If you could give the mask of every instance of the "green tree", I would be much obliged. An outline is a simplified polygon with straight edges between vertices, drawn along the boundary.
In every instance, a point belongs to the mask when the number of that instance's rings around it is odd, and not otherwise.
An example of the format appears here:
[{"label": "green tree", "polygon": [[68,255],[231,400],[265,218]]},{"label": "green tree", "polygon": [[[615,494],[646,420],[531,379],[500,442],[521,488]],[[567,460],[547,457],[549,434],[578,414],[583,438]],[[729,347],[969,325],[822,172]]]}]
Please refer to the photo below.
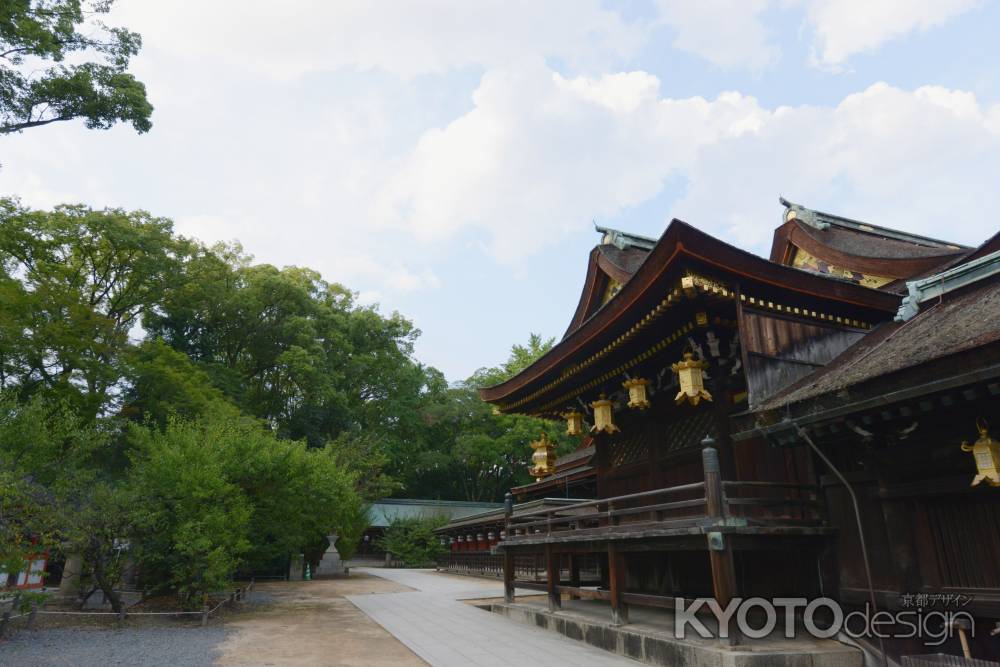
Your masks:
[{"label": "green tree", "polygon": [[357,551],[364,533],[370,525],[369,513],[370,505],[359,502],[346,507],[341,513],[340,522],[338,528],[338,538],[335,546],[341,559],[346,562],[353,558]]},{"label": "green tree", "polygon": [[418,568],[431,566],[444,551],[444,547],[440,543],[439,538],[433,531],[448,522],[446,518],[425,519],[421,518],[394,518],[378,541],[379,546],[400,560],[405,567]]},{"label": "green tree", "polygon": [[164,429],[134,425],[131,430],[134,467],[129,479],[139,517],[135,545],[141,569],[154,581],[165,581],[191,601],[203,593],[221,588],[239,567],[265,567],[277,559],[310,547],[335,531],[347,535],[354,527],[362,502],[356,493],[353,475],[340,466],[331,450],[310,448],[300,441],[281,440],[254,419],[212,413],[196,420],[169,419]]},{"label": "green tree", "polygon": [[175,590],[189,606],[197,605],[203,595],[224,588],[251,546],[248,538],[252,509],[238,485],[227,479],[223,460],[219,453],[220,442],[203,438],[203,433],[194,424],[175,422],[164,431],[133,426],[131,442],[135,448],[134,464],[129,481],[135,493],[134,515],[135,523],[131,541],[142,576],[143,585],[152,590]]},{"label": "green tree", "polygon": [[[9,133],[82,117],[88,128],[107,129],[117,122],[128,122],[140,133],[148,132],[153,108],[147,99],[145,86],[127,71],[130,60],[141,48],[141,37],[126,29],[107,26],[95,17],[109,12],[113,0],[95,0],[89,3],[78,0],[5,0],[0,7],[0,133]],[[67,64],[67,55],[96,57],[98,61]]]},{"label": "green tree", "polygon": [[422,451],[410,477],[405,480],[408,492],[418,489],[417,497],[438,497],[480,501],[500,501],[510,487],[530,481],[527,470],[531,455],[530,442],[539,438],[543,432],[558,445],[558,453],[570,452],[577,442],[565,436],[561,424],[526,416],[494,414],[491,407],[478,397],[478,388],[502,382],[522,370],[552,347],[553,342],[532,333],[526,345],[514,345],[507,361],[497,367],[480,369],[467,380],[448,389],[427,404],[424,415],[427,425],[426,446]]},{"label": "green tree", "polygon": [[129,537],[134,534],[138,517],[134,503],[134,498],[127,487],[113,481],[101,480],[81,490],[63,507],[73,515],[60,521],[58,546],[63,553],[81,555],[84,570],[83,575],[89,577],[89,589],[81,591],[81,605],[95,592],[100,590],[115,612],[122,611],[123,602],[119,593],[120,585],[129,556]]},{"label": "green tree", "polygon": [[58,509],[45,494],[44,488],[13,472],[5,465],[0,468],[0,573],[12,578],[22,571],[28,557],[53,542],[53,535]]},{"label": "green tree", "polygon": [[209,375],[216,386],[244,411],[266,421],[282,437],[307,440],[310,446],[319,447],[343,434],[374,436],[396,470],[405,466],[405,448],[418,441],[421,427],[419,406],[429,378],[428,371],[412,359],[413,342],[420,333],[400,315],[381,316],[375,308],[356,305],[353,293],[339,285],[327,283],[314,271],[296,267],[277,268],[269,265],[256,265],[237,247],[218,246],[194,251],[184,264],[181,282],[168,292],[162,309],[143,320],[149,333],[187,355]]},{"label": "green tree", "polygon": [[234,417],[239,414],[238,408],[229,402],[222,391],[215,387],[207,373],[191,361],[187,355],[174,349],[159,339],[150,339],[131,348],[125,353],[123,374],[128,385],[122,409],[123,415],[137,422],[152,422],[163,428],[170,417],[176,416],[189,419],[212,414],[224,414]]},{"label": "green tree", "polygon": [[0,394],[0,571],[12,573],[22,570],[27,555],[40,551],[86,553],[96,587],[101,588],[117,608],[119,601],[113,590],[120,574],[114,539],[128,533],[122,520],[122,503],[116,506],[113,488],[105,481],[109,476],[100,468],[112,438],[107,428],[78,418],[65,404],[54,403],[37,396],[26,402],[18,402],[10,391]]},{"label": "green tree", "polygon": [[95,210],[82,206],[61,206],[50,212],[29,210],[12,199],[0,199],[0,289],[5,297],[0,306],[0,387],[16,387],[23,398],[39,393],[67,401],[83,415],[94,416],[115,409],[125,352],[130,348],[129,332],[138,326],[143,315],[157,308],[164,289],[179,269],[178,257],[186,251],[185,243],[173,237],[171,222],[141,211],[129,212],[118,209]]}]

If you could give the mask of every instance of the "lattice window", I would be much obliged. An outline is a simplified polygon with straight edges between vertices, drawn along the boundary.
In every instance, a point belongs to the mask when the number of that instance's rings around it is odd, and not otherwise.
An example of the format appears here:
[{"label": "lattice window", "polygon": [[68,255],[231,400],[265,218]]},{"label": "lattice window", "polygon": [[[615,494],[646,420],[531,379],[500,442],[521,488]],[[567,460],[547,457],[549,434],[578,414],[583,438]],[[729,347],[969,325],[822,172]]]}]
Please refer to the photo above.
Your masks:
[{"label": "lattice window", "polygon": [[649,450],[648,446],[644,439],[640,438],[635,438],[616,442],[611,447],[611,462],[612,466],[621,466],[648,460]]},{"label": "lattice window", "polygon": [[713,413],[708,409],[701,409],[675,419],[670,422],[666,429],[665,436],[662,448],[662,453],[678,451],[699,446],[701,441],[708,434],[714,434]]}]

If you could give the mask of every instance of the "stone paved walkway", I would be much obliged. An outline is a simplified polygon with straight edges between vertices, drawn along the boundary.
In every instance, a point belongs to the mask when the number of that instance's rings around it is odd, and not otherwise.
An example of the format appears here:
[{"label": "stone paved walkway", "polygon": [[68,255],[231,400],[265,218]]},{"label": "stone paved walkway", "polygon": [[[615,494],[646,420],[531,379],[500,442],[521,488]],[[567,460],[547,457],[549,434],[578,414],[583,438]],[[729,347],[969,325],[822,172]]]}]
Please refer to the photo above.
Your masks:
[{"label": "stone paved walkway", "polygon": [[[576,667],[589,667],[619,665],[633,667],[639,664],[556,634],[519,623],[474,607],[459,600],[502,597],[502,583],[487,580],[439,575],[430,571],[371,568],[360,570],[413,588],[416,592],[348,596],[349,600],[432,666],[491,666],[572,665]],[[518,591],[519,594],[538,594],[530,591]]]}]

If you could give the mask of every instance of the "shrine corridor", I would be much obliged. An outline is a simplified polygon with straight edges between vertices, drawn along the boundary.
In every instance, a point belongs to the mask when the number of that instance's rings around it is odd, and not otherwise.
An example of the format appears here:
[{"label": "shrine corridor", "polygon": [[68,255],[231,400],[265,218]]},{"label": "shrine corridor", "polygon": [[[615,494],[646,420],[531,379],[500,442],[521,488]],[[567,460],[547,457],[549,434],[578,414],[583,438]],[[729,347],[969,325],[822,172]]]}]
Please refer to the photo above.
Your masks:
[{"label": "shrine corridor", "polygon": [[[524,625],[476,608],[466,601],[503,597],[502,582],[451,576],[420,570],[374,569],[356,570],[416,589],[408,592],[346,596],[350,601],[419,656],[434,666],[572,665],[578,667],[605,665],[639,665],[632,661],[550,632]],[[517,591],[522,595],[532,595],[530,591]]]}]

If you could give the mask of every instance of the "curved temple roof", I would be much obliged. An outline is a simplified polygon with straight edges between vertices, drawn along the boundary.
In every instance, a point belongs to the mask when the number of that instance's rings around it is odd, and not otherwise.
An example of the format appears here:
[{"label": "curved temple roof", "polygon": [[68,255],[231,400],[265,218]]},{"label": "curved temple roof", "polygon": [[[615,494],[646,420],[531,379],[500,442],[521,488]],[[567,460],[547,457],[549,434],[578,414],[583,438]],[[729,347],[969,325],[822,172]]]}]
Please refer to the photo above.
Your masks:
[{"label": "curved temple roof", "polygon": [[897,311],[899,295],[871,289],[835,277],[816,274],[767,260],[732,246],[675,218],[613,298],[601,306],[593,308],[599,288],[597,269],[612,262],[611,251],[606,250],[607,243],[597,247],[591,254],[586,287],[572,325],[564,338],[546,354],[516,376],[501,384],[480,390],[481,398],[492,403],[507,403],[542,387],[568,365],[596,352],[609,341],[622,337],[647,312],[642,305],[660,299],[668,290],[669,281],[687,266],[696,265],[717,274],[729,275],[733,282],[746,282],[777,289],[793,297],[819,299],[869,314],[873,319],[887,319]]},{"label": "curved temple roof", "polygon": [[903,286],[900,281],[913,278],[936,270],[953,259],[966,255],[971,249],[961,245],[895,230],[807,208],[782,198],[780,202],[785,206],[784,223],[775,231],[771,255],[772,261],[799,266],[812,270],[822,269],[831,273],[852,274],[858,279],[868,278],[872,286],[895,291]]}]

